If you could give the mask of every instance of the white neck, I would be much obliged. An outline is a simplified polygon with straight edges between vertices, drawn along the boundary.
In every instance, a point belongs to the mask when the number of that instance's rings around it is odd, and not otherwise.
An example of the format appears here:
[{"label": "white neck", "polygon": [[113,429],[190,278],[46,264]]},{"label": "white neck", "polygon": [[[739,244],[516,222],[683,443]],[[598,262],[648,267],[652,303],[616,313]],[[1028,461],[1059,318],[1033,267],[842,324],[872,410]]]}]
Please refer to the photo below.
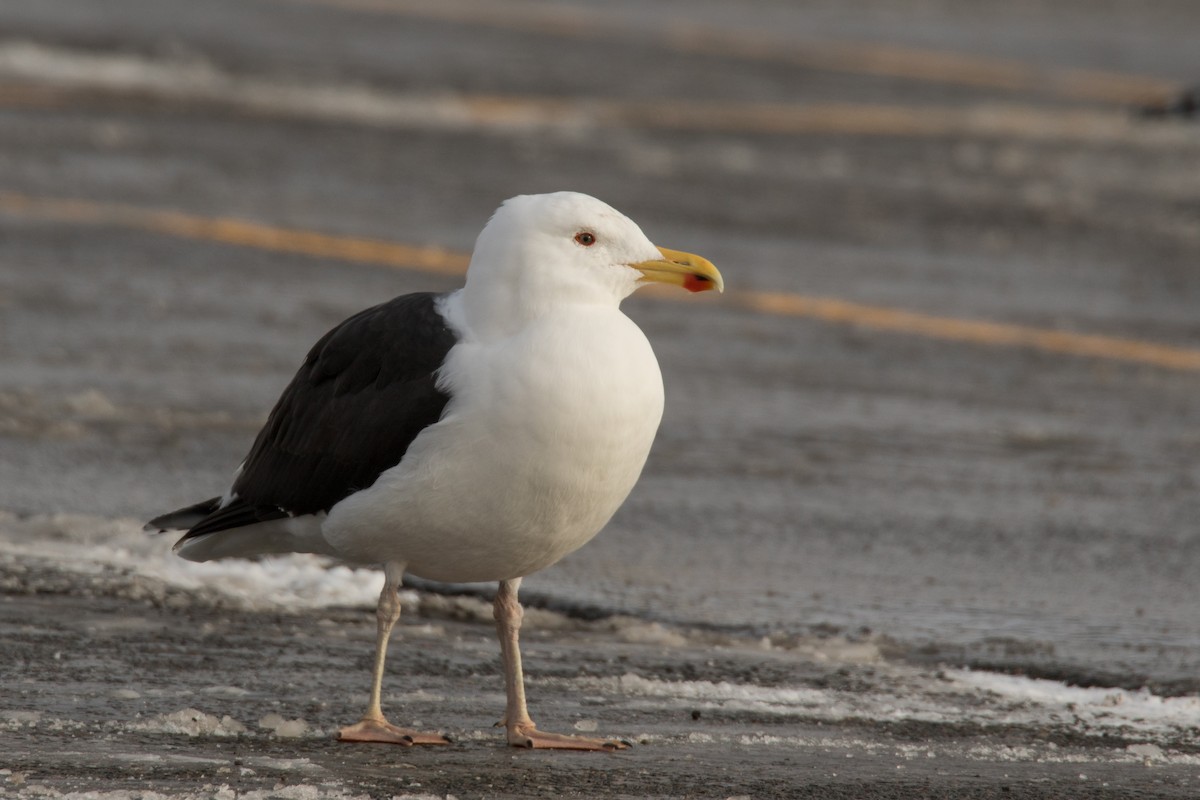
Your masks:
[{"label": "white neck", "polygon": [[489,340],[513,335],[551,312],[560,313],[574,307],[604,307],[617,310],[621,301],[636,289],[638,275],[633,269],[613,268],[610,280],[597,280],[595,275],[575,273],[557,264],[549,263],[540,269],[522,268],[503,268],[491,263],[488,270],[473,275],[469,270],[466,284],[460,293],[460,322],[474,339]]}]

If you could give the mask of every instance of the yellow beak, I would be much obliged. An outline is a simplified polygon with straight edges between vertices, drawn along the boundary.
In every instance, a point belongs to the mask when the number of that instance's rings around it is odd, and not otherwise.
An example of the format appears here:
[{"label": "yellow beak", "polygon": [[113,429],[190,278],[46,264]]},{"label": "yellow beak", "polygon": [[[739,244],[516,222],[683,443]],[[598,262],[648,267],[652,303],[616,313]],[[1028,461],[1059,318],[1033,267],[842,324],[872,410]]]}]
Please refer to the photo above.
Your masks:
[{"label": "yellow beak", "polygon": [[705,258],[692,254],[659,247],[663,258],[636,263],[629,265],[641,272],[646,281],[666,283],[681,286],[691,292],[700,292],[714,289],[723,293],[724,284],[722,276],[713,264]]}]

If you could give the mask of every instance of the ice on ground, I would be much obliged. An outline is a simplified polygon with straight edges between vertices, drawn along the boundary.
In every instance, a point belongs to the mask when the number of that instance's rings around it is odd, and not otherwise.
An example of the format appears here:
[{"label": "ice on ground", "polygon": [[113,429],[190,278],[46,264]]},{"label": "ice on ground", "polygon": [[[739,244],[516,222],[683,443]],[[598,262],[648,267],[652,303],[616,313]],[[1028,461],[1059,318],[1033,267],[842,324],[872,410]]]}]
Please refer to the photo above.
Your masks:
[{"label": "ice on ground", "polygon": [[[94,575],[104,567],[125,570],[181,589],[215,592],[247,609],[310,608],[341,606],[374,608],[383,584],[382,573],[373,569],[357,569],[333,563],[323,557],[301,554],[278,556],[258,561],[230,560],[197,564],[177,557],[171,549],[175,534],[155,535],[142,530],[142,521],[127,519],[112,520],[77,514],[48,514],[21,518],[0,510],[0,556],[30,557],[52,561],[58,569]],[[407,591],[401,601],[410,606],[417,602],[418,595]]]},{"label": "ice on ground", "polygon": [[670,629],[657,622],[649,622],[629,617],[618,617],[612,622],[615,635],[622,641],[637,644],[658,644],[667,647],[683,647],[689,642],[681,633]]},{"label": "ice on ground", "polygon": [[324,771],[321,766],[313,763],[310,759],[302,757],[298,758],[283,758],[264,756],[252,756],[244,758],[244,764],[264,770],[270,770],[286,772],[307,772]]},{"label": "ice on ground", "polygon": [[667,681],[629,673],[619,677],[590,677],[566,680],[580,692],[600,692],[625,699],[617,704],[640,709],[718,709],[778,715],[798,715],[814,720],[835,722],[853,720],[879,722],[914,721],[977,724],[984,727],[1016,724],[1066,728],[1086,734],[1117,733],[1154,739],[1192,742],[1200,738],[1200,697],[1163,697],[1147,691],[1071,687],[1061,682],[970,670],[947,670],[935,675],[907,665],[884,665],[876,668],[874,687],[849,690],[784,687],[702,681]]},{"label": "ice on ground", "polygon": [[1125,748],[1130,754],[1141,757],[1149,761],[1163,759],[1166,755],[1163,749],[1157,745],[1145,743],[1147,744],[1137,744],[1129,745]]},{"label": "ice on ground", "polygon": [[[209,784],[192,791],[171,791],[167,794],[145,789],[127,790],[110,790],[62,791],[37,783],[27,783],[19,786],[15,794],[4,794],[17,800],[101,800],[371,800],[367,794],[353,792],[338,786],[303,784],[278,785],[273,788],[256,790],[236,789],[226,784],[216,786]],[[395,795],[393,800],[445,800],[440,795]]]},{"label": "ice on ground", "polygon": [[173,734],[183,734],[190,737],[205,736],[234,736],[246,732],[246,727],[228,715],[218,718],[193,708],[186,708],[169,714],[157,715],[141,721],[130,723],[129,728],[133,730]]},{"label": "ice on ground", "polygon": [[309,729],[307,722],[300,718],[288,720],[276,713],[269,713],[260,719],[258,723],[259,728],[270,730],[277,736],[281,738],[297,738],[305,735]]},{"label": "ice on ground", "polygon": [[32,727],[38,724],[41,720],[44,712],[40,710],[0,710],[0,730],[13,731],[26,727]]},{"label": "ice on ground", "polygon": [[1085,688],[1069,686],[1061,682],[975,670],[949,670],[946,675],[952,685],[965,689],[985,691],[993,696],[999,722],[1022,722],[1031,709],[1045,709],[1066,718],[1073,718],[1095,728],[1157,729],[1165,727],[1186,731],[1200,729],[1200,696],[1162,697],[1145,689],[1134,691],[1110,688]]},{"label": "ice on ground", "polygon": [[205,694],[229,697],[243,697],[249,695],[249,691],[241,687],[225,685],[219,685],[204,688],[199,690]]}]

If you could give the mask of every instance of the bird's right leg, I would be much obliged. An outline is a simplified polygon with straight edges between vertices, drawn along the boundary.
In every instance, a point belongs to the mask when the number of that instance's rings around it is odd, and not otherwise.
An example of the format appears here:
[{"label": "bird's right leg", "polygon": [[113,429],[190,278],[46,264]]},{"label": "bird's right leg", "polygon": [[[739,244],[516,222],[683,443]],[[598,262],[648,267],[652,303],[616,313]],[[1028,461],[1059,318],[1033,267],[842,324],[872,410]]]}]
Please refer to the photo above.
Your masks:
[{"label": "bird's right leg", "polygon": [[377,636],[374,663],[372,690],[368,708],[359,723],[339,729],[338,737],[339,741],[388,743],[406,746],[417,744],[448,744],[449,740],[440,734],[419,732],[401,728],[386,721],[381,711],[381,689],[388,642],[392,629],[401,616],[401,608],[398,592],[406,564],[398,562],[390,562],[384,565],[385,581],[377,607]]}]

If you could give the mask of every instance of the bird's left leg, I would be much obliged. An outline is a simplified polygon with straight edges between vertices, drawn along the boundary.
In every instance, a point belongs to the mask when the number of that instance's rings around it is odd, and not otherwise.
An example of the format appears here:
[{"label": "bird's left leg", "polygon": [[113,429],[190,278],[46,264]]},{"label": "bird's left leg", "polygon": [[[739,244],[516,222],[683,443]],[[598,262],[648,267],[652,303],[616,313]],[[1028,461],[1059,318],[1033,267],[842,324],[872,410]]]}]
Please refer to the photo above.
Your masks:
[{"label": "bird's left leg", "polygon": [[339,729],[338,737],[339,741],[389,743],[405,746],[417,744],[448,744],[449,740],[440,734],[419,732],[401,728],[386,721],[381,711],[381,689],[388,642],[392,629],[401,616],[401,608],[398,592],[406,564],[398,562],[389,562],[384,566],[385,582],[377,607],[377,636],[374,663],[372,690],[368,708],[359,723]]},{"label": "bird's left leg", "polygon": [[505,674],[507,703],[504,724],[507,730],[507,738],[510,745],[531,748],[586,750],[616,750],[628,747],[625,742],[587,738],[539,731],[529,716],[525,698],[519,641],[519,631],[523,615],[517,596],[521,578],[501,582],[494,603],[494,611]]}]

